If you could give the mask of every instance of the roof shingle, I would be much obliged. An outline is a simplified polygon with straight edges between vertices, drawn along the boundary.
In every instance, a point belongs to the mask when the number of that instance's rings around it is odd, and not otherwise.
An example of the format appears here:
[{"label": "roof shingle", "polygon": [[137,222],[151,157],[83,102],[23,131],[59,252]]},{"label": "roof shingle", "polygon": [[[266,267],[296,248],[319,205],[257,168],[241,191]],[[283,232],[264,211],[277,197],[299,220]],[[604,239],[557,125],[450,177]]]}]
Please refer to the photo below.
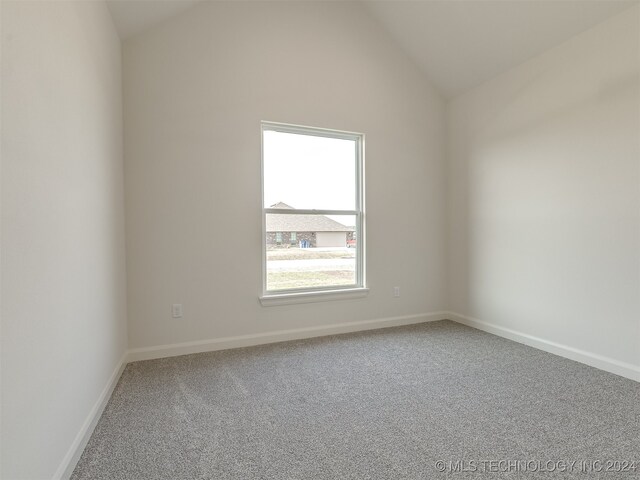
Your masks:
[{"label": "roof shingle", "polygon": [[[353,227],[348,227],[338,222],[323,215],[318,214],[314,215],[310,214],[266,214],[266,232],[347,232],[354,231]],[[278,202],[269,208],[292,209],[294,208],[282,202]]]}]

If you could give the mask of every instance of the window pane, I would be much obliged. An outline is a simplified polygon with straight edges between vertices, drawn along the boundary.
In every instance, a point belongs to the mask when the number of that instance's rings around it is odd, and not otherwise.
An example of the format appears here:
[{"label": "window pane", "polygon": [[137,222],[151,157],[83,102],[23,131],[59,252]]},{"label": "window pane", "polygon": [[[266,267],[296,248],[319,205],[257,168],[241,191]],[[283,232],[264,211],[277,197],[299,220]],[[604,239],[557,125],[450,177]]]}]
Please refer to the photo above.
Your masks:
[{"label": "window pane", "polygon": [[[348,215],[334,215],[330,216],[318,215],[274,214],[266,214],[266,247],[267,291],[316,288],[356,285],[356,248],[355,231],[356,217]],[[275,233],[285,231],[284,236],[292,234],[286,232],[297,232],[295,245],[289,244],[286,237],[280,245],[277,241]]]},{"label": "window pane", "polygon": [[339,210],[354,210],[356,206],[356,140],[332,138],[265,130],[263,138],[264,186],[264,207],[271,207],[280,203],[285,208]]}]

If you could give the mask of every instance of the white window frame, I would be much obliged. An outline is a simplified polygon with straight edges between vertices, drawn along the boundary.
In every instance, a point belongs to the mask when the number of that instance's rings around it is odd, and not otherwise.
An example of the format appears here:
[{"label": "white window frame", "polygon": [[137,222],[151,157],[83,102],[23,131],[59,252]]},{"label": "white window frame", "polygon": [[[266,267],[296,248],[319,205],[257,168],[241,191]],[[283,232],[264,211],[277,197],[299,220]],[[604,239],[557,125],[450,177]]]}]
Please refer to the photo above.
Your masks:
[{"label": "white window frame", "polygon": [[[263,121],[261,125],[261,157],[262,219],[262,293],[260,300],[263,306],[280,305],[294,303],[304,303],[351,298],[357,298],[366,296],[369,290],[366,286],[365,251],[364,165],[364,148],[365,138],[364,134],[320,128]],[[264,131],[274,131],[286,133],[342,139],[354,141],[356,146],[356,180],[355,210],[301,209],[285,210],[264,206]],[[345,215],[355,216],[357,245],[356,252],[356,281],[354,285],[291,289],[272,291],[267,290],[266,214]]]}]

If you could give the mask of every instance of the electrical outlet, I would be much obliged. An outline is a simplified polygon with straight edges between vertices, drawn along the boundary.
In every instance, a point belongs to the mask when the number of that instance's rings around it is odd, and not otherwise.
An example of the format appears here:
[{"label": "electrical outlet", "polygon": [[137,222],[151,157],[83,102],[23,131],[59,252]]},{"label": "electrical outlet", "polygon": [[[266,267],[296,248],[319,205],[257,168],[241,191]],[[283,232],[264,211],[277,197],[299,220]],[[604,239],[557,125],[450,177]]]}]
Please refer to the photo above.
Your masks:
[{"label": "electrical outlet", "polygon": [[400,287],[396,286],[393,290],[393,296],[396,297],[400,297]]},{"label": "electrical outlet", "polygon": [[183,308],[182,304],[172,304],[172,317],[175,318],[182,318],[183,316]]}]

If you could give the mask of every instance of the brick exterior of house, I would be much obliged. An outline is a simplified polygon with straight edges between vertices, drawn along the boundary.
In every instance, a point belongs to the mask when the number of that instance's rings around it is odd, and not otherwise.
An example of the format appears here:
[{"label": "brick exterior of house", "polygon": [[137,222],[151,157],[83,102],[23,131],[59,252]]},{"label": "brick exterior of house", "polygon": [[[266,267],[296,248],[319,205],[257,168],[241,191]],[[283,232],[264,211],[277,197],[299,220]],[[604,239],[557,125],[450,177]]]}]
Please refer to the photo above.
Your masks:
[{"label": "brick exterior of house", "polygon": [[318,214],[287,214],[294,208],[284,203],[280,202],[269,207],[281,209],[283,213],[270,213],[266,215],[266,245],[268,249],[299,247],[304,243],[306,247],[313,248],[317,247],[317,232],[328,233],[344,234],[345,243],[341,245],[346,246],[348,241],[354,239],[355,233],[352,229],[326,216]]},{"label": "brick exterior of house", "polygon": [[267,232],[266,237],[266,243],[268,248],[280,248],[299,247],[302,240],[309,242],[309,246],[315,248],[316,246],[316,236],[315,232],[296,232],[296,240],[291,244],[291,232],[281,232],[282,240],[279,244],[276,240],[277,232]]},{"label": "brick exterior of house", "polygon": [[[314,248],[316,247],[316,236],[315,232],[296,232],[296,240],[291,244],[291,232],[280,232],[282,240],[279,244],[277,241],[277,232],[266,232],[266,240],[267,248],[281,248],[300,247],[302,240],[306,240],[309,244],[309,247]],[[355,239],[355,232],[346,232],[346,237],[347,241]]]}]

